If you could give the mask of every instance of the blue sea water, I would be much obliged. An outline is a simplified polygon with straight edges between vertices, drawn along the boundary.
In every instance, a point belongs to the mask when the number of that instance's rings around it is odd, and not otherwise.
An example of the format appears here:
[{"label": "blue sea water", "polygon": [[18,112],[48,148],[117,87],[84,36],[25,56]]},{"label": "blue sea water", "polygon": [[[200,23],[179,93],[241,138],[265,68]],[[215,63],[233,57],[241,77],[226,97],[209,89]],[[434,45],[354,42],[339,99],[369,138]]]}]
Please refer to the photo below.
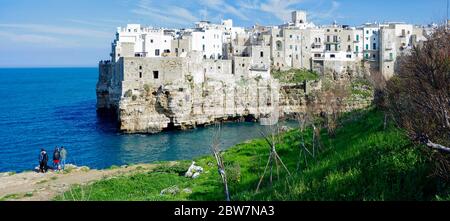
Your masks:
[{"label": "blue sea water", "polygon": [[[210,154],[209,148],[213,127],[199,128],[187,131],[170,131],[152,135],[126,135],[118,132],[114,122],[97,116],[96,109],[96,96],[95,89],[98,76],[98,68],[27,68],[25,69],[0,69],[0,172],[32,170],[37,165],[39,150],[43,148],[50,152],[57,146],[65,146],[68,151],[68,163],[87,166],[100,169],[115,165],[121,165],[133,163],[151,163],[157,161],[188,159],[203,155]],[[259,129],[262,127],[256,123],[226,123],[222,129],[222,139],[221,147],[226,148],[249,139],[260,137]]]}]

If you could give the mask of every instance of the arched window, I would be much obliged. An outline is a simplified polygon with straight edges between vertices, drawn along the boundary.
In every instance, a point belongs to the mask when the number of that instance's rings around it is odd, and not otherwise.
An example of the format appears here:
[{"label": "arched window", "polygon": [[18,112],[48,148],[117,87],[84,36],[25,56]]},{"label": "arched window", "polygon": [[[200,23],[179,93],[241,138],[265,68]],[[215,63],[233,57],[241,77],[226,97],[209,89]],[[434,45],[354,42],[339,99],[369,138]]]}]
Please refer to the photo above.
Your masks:
[{"label": "arched window", "polygon": [[283,45],[282,47],[282,42],[281,41],[277,41],[276,43],[276,47],[278,51],[282,51]]}]

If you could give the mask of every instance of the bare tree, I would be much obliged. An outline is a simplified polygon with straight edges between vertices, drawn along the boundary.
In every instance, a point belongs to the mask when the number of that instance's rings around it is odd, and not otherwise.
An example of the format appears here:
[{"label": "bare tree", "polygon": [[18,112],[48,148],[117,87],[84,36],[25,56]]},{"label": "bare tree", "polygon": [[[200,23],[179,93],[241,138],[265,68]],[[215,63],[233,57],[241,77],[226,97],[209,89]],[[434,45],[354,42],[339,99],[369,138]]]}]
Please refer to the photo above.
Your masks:
[{"label": "bare tree", "polygon": [[437,150],[446,156],[434,158],[437,160],[445,159],[446,168],[441,173],[448,173],[450,170],[450,162],[448,154],[450,151],[450,83],[450,31],[444,27],[435,30],[431,36],[420,46],[413,48],[409,53],[398,58],[399,72],[387,84],[387,103],[389,110],[397,124],[406,129],[411,138],[422,143],[431,149]]},{"label": "bare tree", "polygon": [[388,115],[386,99],[386,93],[387,79],[378,71],[374,71],[376,72],[371,72],[370,78],[369,79],[374,88],[374,103],[377,108],[384,112],[384,118],[383,127],[385,131],[387,127]]},{"label": "bare tree", "polygon": [[280,131],[278,124],[276,124],[268,126],[270,131],[267,133],[260,131],[261,135],[262,135],[269,146],[270,150],[269,157],[262,175],[257,186],[256,192],[259,192],[259,189],[262,182],[269,166],[270,166],[270,183],[272,186],[273,180],[273,172],[274,164],[275,164],[277,172],[278,177],[279,179],[279,164],[281,164],[290,177],[291,175],[289,171],[278,154],[276,150],[276,146],[278,141],[278,135]]},{"label": "bare tree", "polygon": [[216,161],[218,169],[218,172],[222,180],[222,182],[224,186],[224,191],[226,199],[226,201],[230,201],[230,196],[228,186],[226,173],[222,155],[219,146],[220,146],[221,132],[221,124],[216,122],[213,134],[211,147],[211,151]]},{"label": "bare tree", "polygon": [[320,101],[323,107],[323,112],[322,114],[325,120],[328,133],[331,138],[335,137],[336,128],[338,127],[338,119],[340,115],[344,110],[345,106],[345,102],[349,94],[348,89],[345,84],[340,83],[336,81],[331,87],[321,92]]}]

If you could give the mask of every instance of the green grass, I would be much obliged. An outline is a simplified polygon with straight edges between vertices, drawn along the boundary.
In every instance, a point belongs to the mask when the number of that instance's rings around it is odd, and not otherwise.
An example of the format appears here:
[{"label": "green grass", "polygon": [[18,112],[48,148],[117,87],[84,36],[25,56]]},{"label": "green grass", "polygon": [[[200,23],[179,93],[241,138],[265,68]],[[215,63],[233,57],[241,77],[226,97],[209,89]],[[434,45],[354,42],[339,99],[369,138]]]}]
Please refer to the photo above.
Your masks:
[{"label": "green grass", "polygon": [[[237,145],[225,152],[223,156],[228,176],[230,192],[232,200],[326,200],[355,200],[359,201],[400,200],[449,200],[450,187],[437,178],[430,176],[432,168],[420,148],[410,142],[403,132],[390,124],[386,130],[383,129],[383,114],[373,110],[367,110],[362,112],[345,115],[345,124],[337,130],[336,138],[330,140],[324,130],[321,136],[322,148],[315,159],[308,157],[306,166],[304,158],[299,158],[299,149],[301,138],[299,131],[295,130],[280,135],[281,143],[277,148],[278,153],[292,175],[290,178],[280,167],[278,176],[275,169],[272,187],[267,177],[263,181],[259,193],[254,192],[267,161],[269,150],[264,140],[259,139]],[[208,155],[194,160],[206,170],[198,179],[190,179],[182,176],[189,165],[190,161],[181,161],[172,167],[167,163],[160,166],[151,172],[142,173],[98,181],[88,187],[90,191],[89,200],[224,200],[223,189],[214,159]],[[191,189],[192,193],[181,192],[174,195],[160,195],[161,190],[172,186]],[[77,186],[63,196],[59,196],[57,200],[65,199],[78,200],[83,187]],[[303,133],[307,148],[311,148],[312,133],[310,128]]]},{"label": "green grass", "polygon": [[285,71],[272,70],[272,76],[276,79],[280,80],[280,82],[285,83],[302,83],[305,81],[310,81],[317,80],[319,79],[319,75],[315,72],[304,69],[293,69]]}]

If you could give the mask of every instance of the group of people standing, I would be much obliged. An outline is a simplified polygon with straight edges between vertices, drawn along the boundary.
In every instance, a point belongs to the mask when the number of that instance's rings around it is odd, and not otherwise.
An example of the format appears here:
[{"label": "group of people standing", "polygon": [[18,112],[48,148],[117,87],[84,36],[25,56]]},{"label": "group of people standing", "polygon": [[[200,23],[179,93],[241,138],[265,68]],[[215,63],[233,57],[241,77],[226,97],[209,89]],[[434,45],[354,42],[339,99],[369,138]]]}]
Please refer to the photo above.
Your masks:
[{"label": "group of people standing", "polygon": [[[55,149],[53,153],[53,165],[52,170],[57,171],[64,170],[65,164],[66,164],[67,154],[67,150],[63,147],[55,147]],[[49,159],[48,154],[45,149],[41,149],[39,156],[39,172],[46,173],[49,167],[48,165],[48,161]]]}]

